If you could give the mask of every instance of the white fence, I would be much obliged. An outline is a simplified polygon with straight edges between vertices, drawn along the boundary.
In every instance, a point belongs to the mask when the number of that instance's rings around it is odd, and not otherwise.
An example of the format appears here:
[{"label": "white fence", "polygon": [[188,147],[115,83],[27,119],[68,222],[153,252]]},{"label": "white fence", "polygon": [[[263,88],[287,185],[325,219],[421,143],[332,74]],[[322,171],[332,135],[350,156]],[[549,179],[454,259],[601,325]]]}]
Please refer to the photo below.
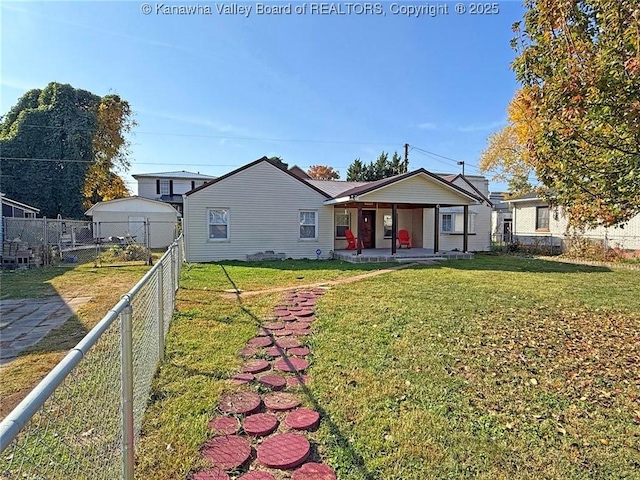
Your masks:
[{"label": "white fence", "polygon": [[164,342],[174,309],[183,255],[183,242],[180,236],[156,264],[0,424],[0,479],[133,479],[134,447],[139,433],[152,381],[159,362],[163,360]]}]

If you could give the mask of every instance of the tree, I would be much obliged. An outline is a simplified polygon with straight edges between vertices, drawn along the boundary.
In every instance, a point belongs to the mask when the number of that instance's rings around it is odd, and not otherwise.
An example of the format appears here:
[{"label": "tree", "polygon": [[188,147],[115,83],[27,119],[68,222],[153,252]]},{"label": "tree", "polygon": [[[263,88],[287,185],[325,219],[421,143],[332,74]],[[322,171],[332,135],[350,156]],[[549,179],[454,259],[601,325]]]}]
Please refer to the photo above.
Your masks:
[{"label": "tree", "polygon": [[626,221],[640,213],[640,11],[636,0],[559,0],[553,1],[525,0],[524,29],[519,22],[513,26],[517,36],[511,44],[520,52],[513,65],[517,78],[523,85],[520,108],[521,117],[514,122],[519,141],[526,151],[525,163],[530,166],[552,196],[549,200],[566,208],[573,226],[611,225]]},{"label": "tree", "polygon": [[[92,192],[97,200],[102,200],[102,192],[120,196],[128,194],[122,180],[113,170],[129,166],[126,158],[128,143],[124,136],[135,125],[128,104],[116,96],[100,97],[87,91],[56,83],[51,83],[41,90],[35,89],[25,94],[0,122],[0,142],[3,191],[10,197],[38,207],[45,216],[61,215],[68,218],[82,218],[84,210],[85,192]],[[87,182],[99,182],[100,186],[95,188],[87,186]]]},{"label": "tree", "polygon": [[340,178],[339,172],[334,170],[332,166],[313,165],[308,169],[307,173],[311,178],[321,180],[335,180]]},{"label": "tree", "polygon": [[359,157],[350,165],[347,171],[347,181],[373,181],[408,172],[408,162],[403,161],[396,151],[390,161],[387,152],[383,151],[375,161],[368,164],[363,164]]},{"label": "tree", "polygon": [[275,157],[271,157],[267,160],[275,166],[283,170],[288,170],[288,164],[284,162],[282,158],[278,156],[273,156]]}]

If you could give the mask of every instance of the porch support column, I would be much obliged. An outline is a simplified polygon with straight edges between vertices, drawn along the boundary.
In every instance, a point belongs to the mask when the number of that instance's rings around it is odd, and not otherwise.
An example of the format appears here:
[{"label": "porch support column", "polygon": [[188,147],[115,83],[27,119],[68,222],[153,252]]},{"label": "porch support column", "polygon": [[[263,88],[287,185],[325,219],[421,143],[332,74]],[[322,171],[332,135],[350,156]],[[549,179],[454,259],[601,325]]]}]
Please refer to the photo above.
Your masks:
[{"label": "porch support column", "polygon": [[357,214],[358,234],[356,239],[357,245],[357,254],[360,255],[362,254],[362,242],[361,238],[363,229],[363,227],[362,204],[358,202],[357,210]]},{"label": "porch support column", "polygon": [[463,210],[463,217],[464,215],[463,224],[463,252],[467,253],[468,249],[468,227],[469,207],[468,205],[464,205]]},{"label": "porch support column", "polygon": [[391,248],[391,254],[394,255],[396,254],[397,231],[397,204],[393,203],[392,206],[392,215]]},{"label": "porch support column", "polygon": [[434,254],[439,252],[439,238],[440,234],[439,230],[440,228],[440,206],[436,205],[434,209]]}]

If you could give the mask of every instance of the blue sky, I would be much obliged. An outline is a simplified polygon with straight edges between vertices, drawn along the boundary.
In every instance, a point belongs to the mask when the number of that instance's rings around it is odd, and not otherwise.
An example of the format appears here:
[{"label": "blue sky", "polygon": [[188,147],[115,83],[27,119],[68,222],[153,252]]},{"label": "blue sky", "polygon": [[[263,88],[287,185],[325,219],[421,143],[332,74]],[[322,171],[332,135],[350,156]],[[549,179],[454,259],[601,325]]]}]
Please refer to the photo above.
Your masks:
[{"label": "blue sky", "polygon": [[[499,13],[491,15],[457,14],[454,2],[380,2],[384,15],[334,15],[307,14],[257,15],[257,2],[150,2],[152,14],[142,14],[143,1],[107,2],[4,2],[0,4],[2,40],[0,112],[4,115],[24,92],[56,80],[100,95],[115,92],[131,103],[138,125],[132,138],[132,167],[124,177],[135,195],[136,189],[131,174],[184,169],[218,176],[265,155],[277,155],[306,169],[313,164],[331,165],[345,175],[347,167],[357,156],[364,161],[374,160],[382,150],[401,153],[404,142],[413,147],[409,155],[411,169],[422,167],[435,172],[460,172],[455,160],[465,160],[467,174],[476,174],[478,158],[490,134],[504,126],[507,106],[518,86],[509,67],[513,59],[511,25],[523,16],[521,1],[498,1]],[[410,17],[391,12],[392,4],[403,6],[433,5],[449,11],[435,16]],[[212,15],[165,15],[158,11],[161,5],[210,6]],[[219,15],[215,7],[223,4],[252,6],[251,15]],[[504,184],[491,183],[492,191],[504,189]],[[291,7],[314,3],[297,1]],[[288,5],[288,1],[262,3]],[[426,154],[425,150],[453,160]]]}]

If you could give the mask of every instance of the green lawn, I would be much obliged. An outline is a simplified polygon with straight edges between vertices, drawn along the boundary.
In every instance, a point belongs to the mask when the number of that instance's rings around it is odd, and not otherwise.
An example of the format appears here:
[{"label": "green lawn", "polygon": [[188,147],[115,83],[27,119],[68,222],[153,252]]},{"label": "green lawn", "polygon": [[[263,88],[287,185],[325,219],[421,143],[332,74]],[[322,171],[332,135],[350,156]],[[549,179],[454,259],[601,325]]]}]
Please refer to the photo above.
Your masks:
[{"label": "green lawn", "polygon": [[[312,439],[326,462],[335,467],[341,480],[362,479],[605,479],[640,478],[640,272],[498,256],[479,256],[476,260],[410,268],[334,288],[318,302],[311,372],[313,379],[304,400],[323,414],[322,426]],[[359,274],[360,265],[345,273],[332,262],[284,262],[280,267],[227,265],[227,274],[217,265],[197,265],[184,272],[185,289],[179,291],[179,308],[167,342],[167,360],[156,380],[138,452],[139,478],[182,478],[200,463],[198,449],[207,437],[206,424],[222,391],[232,388],[222,380],[236,371],[241,361],[236,353],[254,333],[256,322],[278,302],[279,294],[262,295],[237,301],[222,299],[220,291],[231,287],[230,280],[244,290],[294,284],[300,276],[306,279]]]}]

